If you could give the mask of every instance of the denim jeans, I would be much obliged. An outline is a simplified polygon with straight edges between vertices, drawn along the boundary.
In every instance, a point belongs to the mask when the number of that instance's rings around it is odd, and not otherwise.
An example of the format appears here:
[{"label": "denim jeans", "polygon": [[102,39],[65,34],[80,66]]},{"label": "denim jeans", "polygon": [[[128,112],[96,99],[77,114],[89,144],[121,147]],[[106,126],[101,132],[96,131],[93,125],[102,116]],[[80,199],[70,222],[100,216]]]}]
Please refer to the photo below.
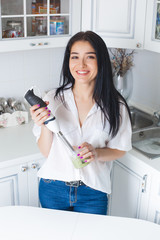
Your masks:
[{"label": "denim jeans", "polygon": [[65,182],[56,180],[42,179],[41,178],[39,185],[39,197],[41,205],[44,208],[73,211],[78,212],[97,214],[106,215],[107,213],[108,198],[106,193],[96,190],[93,189],[85,185],[81,185],[77,187],[67,186]]}]

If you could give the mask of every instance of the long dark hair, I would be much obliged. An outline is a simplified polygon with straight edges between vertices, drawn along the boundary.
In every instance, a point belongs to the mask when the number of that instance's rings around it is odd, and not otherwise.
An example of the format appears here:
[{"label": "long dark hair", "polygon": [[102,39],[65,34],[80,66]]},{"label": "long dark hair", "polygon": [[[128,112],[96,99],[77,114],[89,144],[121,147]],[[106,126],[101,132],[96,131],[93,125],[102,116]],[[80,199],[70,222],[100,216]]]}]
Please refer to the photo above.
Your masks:
[{"label": "long dark hair", "polygon": [[74,89],[73,88],[75,81],[73,77],[70,72],[69,65],[69,61],[71,48],[74,43],[78,41],[87,41],[91,44],[94,49],[96,53],[98,68],[98,73],[96,78],[94,90],[93,94],[93,98],[102,111],[104,123],[107,118],[110,124],[110,133],[113,138],[116,135],[119,129],[120,125],[120,104],[124,104],[128,110],[129,118],[130,114],[129,108],[125,100],[121,95],[115,88],[113,82],[112,69],[109,54],[105,43],[100,36],[95,33],[91,31],[87,31],[85,32],[80,32],[74,35],[69,41],[66,47],[63,63],[61,74],[60,87],[56,91],[55,97],[59,97],[64,103],[64,98],[63,91],[70,88]]}]

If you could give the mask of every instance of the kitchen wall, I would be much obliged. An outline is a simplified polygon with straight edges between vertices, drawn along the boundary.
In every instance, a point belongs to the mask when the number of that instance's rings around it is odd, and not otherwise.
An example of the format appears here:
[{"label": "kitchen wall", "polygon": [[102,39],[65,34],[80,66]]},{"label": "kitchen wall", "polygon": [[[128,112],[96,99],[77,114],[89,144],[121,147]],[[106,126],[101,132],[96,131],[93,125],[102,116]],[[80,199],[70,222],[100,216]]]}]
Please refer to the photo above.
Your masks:
[{"label": "kitchen wall", "polygon": [[[64,52],[64,48],[57,48],[53,49],[38,50],[17,52],[7,53],[0,53],[0,97],[16,97],[21,98],[24,94],[27,89],[33,85],[37,85],[40,89],[43,92],[54,87],[57,87],[59,82],[59,78]],[[160,108],[160,54],[144,50],[140,50],[135,53],[134,57],[133,78],[133,91],[131,96],[130,101],[139,105],[153,111]]]},{"label": "kitchen wall", "polygon": [[0,97],[15,97],[19,98],[23,96],[26,91],[29,88],[34,85],[38,86],[43,93],[44,91],[58,86],[60,73],[61,69],[64,52],[64,48],[56,48],[54,49],[37,50],[29,51],[23,51],[7,53],[0,53]]},{"label": "kitchen wall", "polygon": [[137,104],[141,107],[141,106],[146,108],[149,112],[153,112],[158,109],[160,109],[160,54],[158,53],[153,52],[144,50],[140,51],[136,51],[134,59],[134,63],[135,65],[133,68],[133,90],[130,101]]}]

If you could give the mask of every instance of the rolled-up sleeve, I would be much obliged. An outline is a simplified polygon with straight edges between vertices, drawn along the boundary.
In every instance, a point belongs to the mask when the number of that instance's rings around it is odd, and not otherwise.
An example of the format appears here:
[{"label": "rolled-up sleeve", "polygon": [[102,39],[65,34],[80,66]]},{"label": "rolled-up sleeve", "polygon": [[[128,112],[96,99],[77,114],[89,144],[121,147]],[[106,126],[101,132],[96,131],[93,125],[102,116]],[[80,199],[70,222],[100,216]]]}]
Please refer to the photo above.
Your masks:
[{"label": "rolled-up sleeve", "polygon": [[132,141],[131,143],[132,137],[132,130],[131,123],[128,112],[124,104],[121,104],[120,110],[121,112],[121,118],[120,127],[118,132],[116,136],[112,138],[108,141],[107,147],[114,149],[116,149],[124,151],[128,151],[132,149]]},{"label": "rolled-up sleeve", "polygon": [[36,137],[36,141],[37,143],[39,139],[41,134],[41,127],[35,124],[34,125],[32,131],[34,136]]}]

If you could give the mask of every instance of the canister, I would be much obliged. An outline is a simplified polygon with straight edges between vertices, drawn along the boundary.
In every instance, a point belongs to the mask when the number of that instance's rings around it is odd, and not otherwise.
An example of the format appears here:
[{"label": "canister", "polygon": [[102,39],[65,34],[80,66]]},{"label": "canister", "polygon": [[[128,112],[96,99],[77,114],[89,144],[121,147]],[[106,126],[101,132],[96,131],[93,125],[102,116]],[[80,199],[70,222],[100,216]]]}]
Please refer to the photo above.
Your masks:
[{"label": "canister", "polygon": [[62,19],[52,19],[54,20],[50,20],[50,35],[57,35],[64,34],[64,20]]}]

